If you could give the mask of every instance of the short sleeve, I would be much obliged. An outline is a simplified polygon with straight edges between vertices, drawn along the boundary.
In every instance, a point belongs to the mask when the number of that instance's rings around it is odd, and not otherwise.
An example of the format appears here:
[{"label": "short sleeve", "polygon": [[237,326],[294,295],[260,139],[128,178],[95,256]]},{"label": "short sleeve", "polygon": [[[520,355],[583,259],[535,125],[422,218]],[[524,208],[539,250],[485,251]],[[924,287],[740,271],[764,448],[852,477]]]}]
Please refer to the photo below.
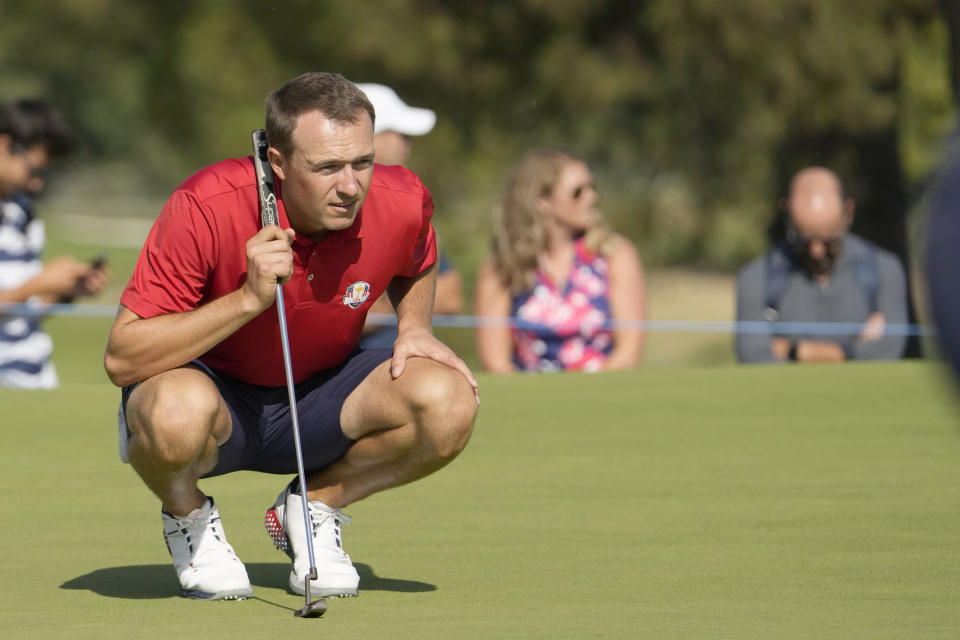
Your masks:
[{"label": "short sleeve", "polygon": [[212,217],[190,193],[176,190],[169,198],[149,234],[140,255],[134,271],[121,297],[120,303],[143,318],[196,309],[204,300],[210,275],[219,258]]},{"label": "short sleeve", "polygon": [[421,184],[422,192],[420,207],[420,224],[415,246],[409,261],[399,275],[406,277],[413,277],[425,271],[434,265],[437,260],[437,253],[436,234],[431,222],[434,206],[429,190]]}]

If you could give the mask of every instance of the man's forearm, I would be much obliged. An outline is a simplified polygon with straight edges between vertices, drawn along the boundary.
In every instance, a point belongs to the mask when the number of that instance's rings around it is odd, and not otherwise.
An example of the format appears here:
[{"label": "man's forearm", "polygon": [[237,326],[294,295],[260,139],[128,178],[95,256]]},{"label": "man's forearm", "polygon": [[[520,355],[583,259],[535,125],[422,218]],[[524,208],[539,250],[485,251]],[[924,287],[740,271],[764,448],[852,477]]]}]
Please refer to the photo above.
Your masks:
[{"label": "man's forearm", "polygon": [[58,296],[46,282],[43,278],[36,276],[9,290],[0,291],[0,303],[24,303],[31,299],[38,299],[44,302],[55,302]]},{"label": "man's forearm", "polygon": [[839,344],[834,342],[807,340],[801,340],[795,341],[786,337],[779,336],[772,339],[771,349],[774,359],[779,362],[790,360],[800,362],[828,362],[841,361],[846,359],[843,347]]},{"label": "man's forearm", "polygon": [[389,297],[396,310],[398,322],[398,332],[402,333],[406,330],[414,328],[422,328],[430,331],[437,277],[435,265],[424,272],[411,278],[395,278],[388,288]]},{"label": "man's forearm", "polygon": [[27,300],[32,294],[23,284],[21,286],[11,289],[0,291],[0,303],[7,304],[21,303]]},{"label": "man's forearm", "polygon": [[800,362],[834,362],[843,361],[847,358],[840,344],[833,342],[806,340],[800,340],[795,345],[796,360]]},{"label": "man's forearm", "polygon": [[111,331],[105,355],[105,367],[112,382],[118,386],[125,386],[187,363],[205,353],[259,314],[263,309],[240,289],[191,311],[168,314],[145,319],[121,306],[117,321]]}]

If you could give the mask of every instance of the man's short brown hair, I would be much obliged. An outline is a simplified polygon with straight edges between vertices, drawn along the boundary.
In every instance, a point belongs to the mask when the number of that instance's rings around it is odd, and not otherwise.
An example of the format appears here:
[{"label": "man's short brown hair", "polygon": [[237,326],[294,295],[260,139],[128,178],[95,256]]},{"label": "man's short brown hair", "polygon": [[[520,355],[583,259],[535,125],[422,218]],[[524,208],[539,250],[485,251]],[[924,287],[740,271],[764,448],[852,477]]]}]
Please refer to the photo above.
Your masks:
[{"label": "man's short brown hair", "polygon": [[289,155],[293,151],[292,134],[299,116],[310,111],[318,111],[328,119],[337,122],[356,122],[362,111],[367,111],[373,124],[375,117],[375,111],[367,96],[358,88],[340,74],[321,72],[309,72],[294,78],[270,94],[266,102],[266,128],[269,144],[285,155]]}]

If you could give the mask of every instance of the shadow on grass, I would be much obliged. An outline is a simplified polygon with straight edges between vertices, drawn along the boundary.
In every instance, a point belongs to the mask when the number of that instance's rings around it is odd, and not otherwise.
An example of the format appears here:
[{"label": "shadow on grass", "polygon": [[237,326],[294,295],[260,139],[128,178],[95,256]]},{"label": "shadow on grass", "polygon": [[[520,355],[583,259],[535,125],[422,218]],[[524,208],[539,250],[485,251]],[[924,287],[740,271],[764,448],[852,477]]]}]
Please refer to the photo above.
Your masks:
[{"label": "shadow on grass", "polygon": [[360,590],[403,592],[410,593],[436,591],[438,586],[428,583],[402,579],[389,578],[377,576],[371,566],[361,563],[353,563],[360,576]]},{"label": "shadow on grass", "polygon": [[176,576],[171,565],[134,565],[99,569],[67,581],[61,585],[61,589],[88,590],[104,596],[133,599],[158,599],[178,596],[178,588]]},{"label": "shadow on grass", "polygon": [[[88,590],[103,596],[130,599],[157,599],[177,597],[178,587],[174,570],[170,564],[125,566],[100,569],[64,582],[61,589]],[[417,581],[377,576],[371,566],[360,563],[354,563],[360,576],[360,591],[424,592],[437,590],[436,585]],[[263,587],[286,588],[291,565],[283,563],[247,563],[246,568],[252,584]]]}]

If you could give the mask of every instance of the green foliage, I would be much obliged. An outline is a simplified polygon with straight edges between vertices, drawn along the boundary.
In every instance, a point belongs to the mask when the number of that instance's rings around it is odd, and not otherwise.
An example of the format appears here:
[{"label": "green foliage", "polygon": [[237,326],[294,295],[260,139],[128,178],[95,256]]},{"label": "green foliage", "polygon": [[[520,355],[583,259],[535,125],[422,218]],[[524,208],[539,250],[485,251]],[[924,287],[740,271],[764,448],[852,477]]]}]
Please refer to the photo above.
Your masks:
[{"label": "green foliage", "polygon": [[55,101],[84,135],[84,165],[119,161],[137,168],[139,192],[156,198],[205,163],[248,153],[247,131],[261,124],[263,100],[269,91],[300,72],[317,69],[341,72],[354,80],[388,82],[411,104],[434,107],[440,117],[435,131],[419,140],[411,163],[432,189],[437,203],[437,224],[451,255],[470,280],[486,249],[490,215],[506,170],[529,144],[549,144],[575,148],[589,158],[603,191],[602,205],[614,227],[635,240],[648,264],[694,263],[705,266],[733,266],[759,252],[786,174],[801,164],[830,163],[863,192],[887,238],[901,236],[905,204],[938,160],[941,140],[954,121],[947,66],[948,37],[933,0],[649,0],[643,2],[518,0],[469,3],[434,0],[392,0],[376,3],[293,0],[273,2],[209,0],[135,3],[112,0],[10,0],[0,4],[0,98],[39,93]]},{"label": "green foliage", "polygon": [[899,129],[902,161],[907,178],[914,184],[928,178],[945,151],[944,131],[949,131],[954,124],[956,117],[949,86],[949,61],[943,52],[949,47],[947,28],[937,20],[905,34],[906,44],[901,68],[903,81],[900,94],[901,122]]}]

